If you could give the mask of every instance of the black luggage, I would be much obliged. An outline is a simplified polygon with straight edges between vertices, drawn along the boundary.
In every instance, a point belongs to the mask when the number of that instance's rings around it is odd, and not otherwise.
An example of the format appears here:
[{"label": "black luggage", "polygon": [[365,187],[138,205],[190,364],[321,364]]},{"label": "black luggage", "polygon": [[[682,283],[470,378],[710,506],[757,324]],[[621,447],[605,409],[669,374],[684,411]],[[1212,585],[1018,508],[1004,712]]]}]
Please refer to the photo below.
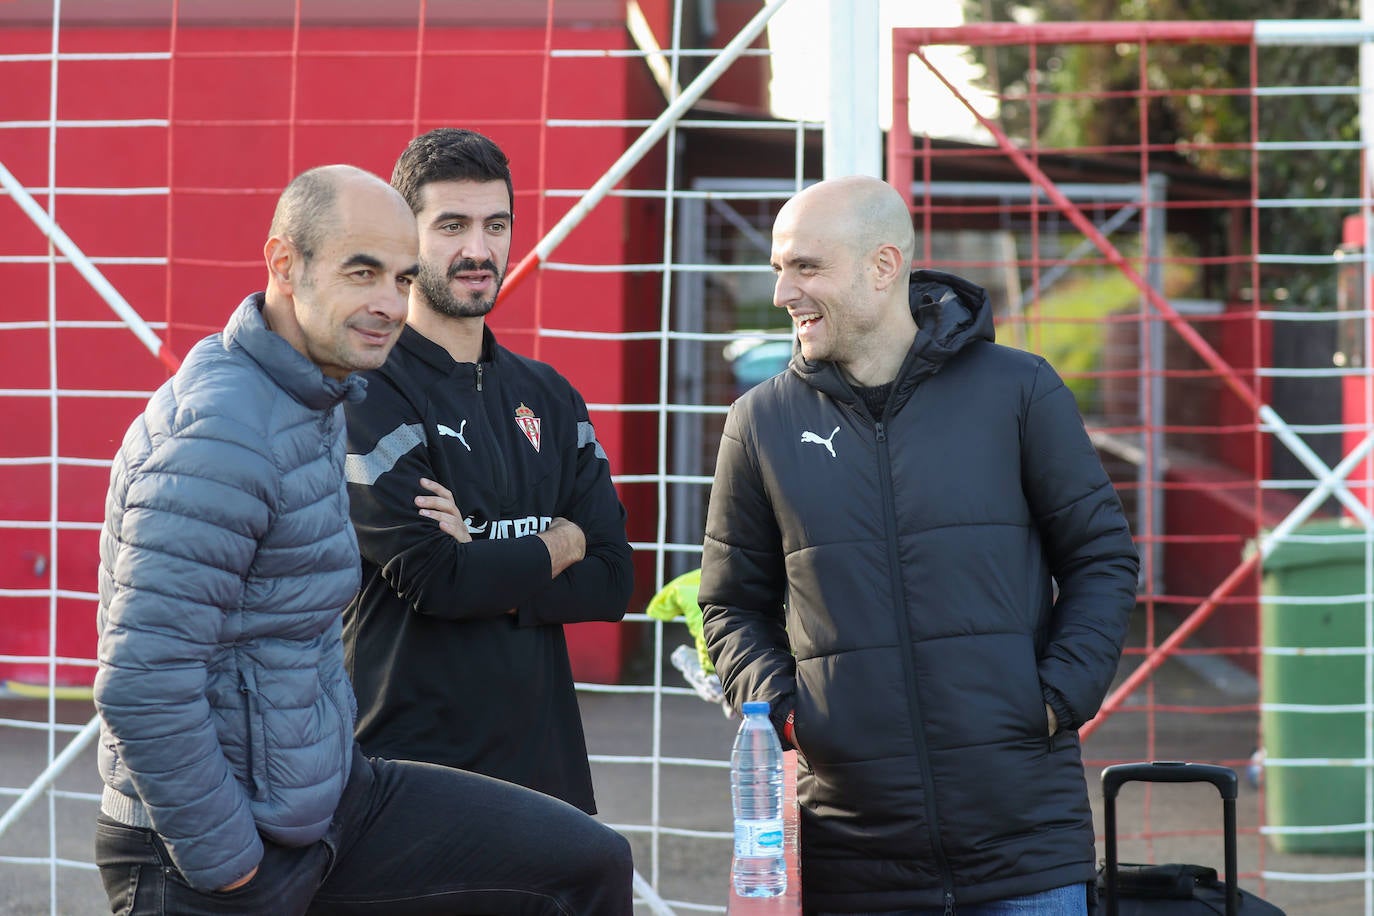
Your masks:
[{"label": "black luggage", "polygon": [[[1236,817],[1237,777],[1233,769],[1213,765],[1176,762],[1118,764],[1106,768],[1102,774],[1106,859],[1098,877],[1098,903],[1093,912],[1099,916],[1139,916],[1205,914],[1232,916],[1284,916],[1281,909],[1239,888],[1236,883],[1237,861]],[[1134,781],[1159,782],[1209,782],[1219,790],[1223,805],[1225,882],[1219,881],[1215,869],[1193,865],[1138,865],[1117,863],[1116,797],[1122,784]]]}]

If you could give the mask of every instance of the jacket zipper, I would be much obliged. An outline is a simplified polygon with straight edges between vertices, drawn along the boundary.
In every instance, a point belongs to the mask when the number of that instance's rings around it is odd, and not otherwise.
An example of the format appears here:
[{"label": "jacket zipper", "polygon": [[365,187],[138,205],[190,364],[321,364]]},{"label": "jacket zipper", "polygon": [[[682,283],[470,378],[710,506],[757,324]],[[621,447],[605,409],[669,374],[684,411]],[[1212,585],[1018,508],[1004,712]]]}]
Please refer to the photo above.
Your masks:
[{"label": "jacket zipper", "polygon": [[244,737],[247,750],[247,776],[253,791],[253,799],[257,801],[266,800],[268,796],[265,729],[262,720],[261,706],[257,691],[255,675],[251,667],[240,667],[240,691],[245,698],[248,734]]},{"label": "jacket zipper", "polygon": [[926,782],[927,818],[930,840],[944,889],[945,916],[954,916],[953,881],[940,837],[938,807],[929,756],[921,721],[913,668],[910,658],[911,637],[897,552],[897,524],[894,493],[891,481],[891,463],[885,423],[879,419],[875,424],[879,469],[889,562],[890,584],[903,658],[903,674],[912,712],[912,726],[921,772]]},{"label": "jacket zipper", "polygon": [[[498,516],[491,520],[494,524],[500,516],[499,509],[505,505],[509,483],[509,475],[506,462],[510,456],[498,456],[491,466],[495,490],[498,496]],[[496,442],[503,441],[502,437],[496,434],[495,421],[492,410],[499,410],[499,403],[490,405],[493,409],[490,409],[485,396],[477,398],[477,404],[489,439]],[[475,389],[479,394],[484,392],[484,364],[480,361],[475,364]]]}]

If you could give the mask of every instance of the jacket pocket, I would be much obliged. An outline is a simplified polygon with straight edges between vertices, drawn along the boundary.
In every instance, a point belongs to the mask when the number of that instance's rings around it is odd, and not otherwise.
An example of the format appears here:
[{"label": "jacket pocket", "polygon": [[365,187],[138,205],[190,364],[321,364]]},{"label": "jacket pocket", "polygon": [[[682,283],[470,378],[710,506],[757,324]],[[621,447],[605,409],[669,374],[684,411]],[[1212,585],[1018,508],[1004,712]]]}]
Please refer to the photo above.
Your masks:
[{"label": "jacket pocket", "polygon": [[253,800],[264,801],[269,797],[268,770],[266,756],[267,744],[260,699],[253,670],[247,667],[241,670],[240,690],[245,699],[247,730],[245,740],[249,781]]},{"label": "jacket pocket", "polygon": [[[345,684],[341,685],[337,681],[324,684],[324,692],[326,701],[333,709],[339,721],[339,731],[341,746],[341,771],[353,758],[355,711],[355,700],[349,687]],[[340,698],[339,693],[344,692],[344,699]]]}]

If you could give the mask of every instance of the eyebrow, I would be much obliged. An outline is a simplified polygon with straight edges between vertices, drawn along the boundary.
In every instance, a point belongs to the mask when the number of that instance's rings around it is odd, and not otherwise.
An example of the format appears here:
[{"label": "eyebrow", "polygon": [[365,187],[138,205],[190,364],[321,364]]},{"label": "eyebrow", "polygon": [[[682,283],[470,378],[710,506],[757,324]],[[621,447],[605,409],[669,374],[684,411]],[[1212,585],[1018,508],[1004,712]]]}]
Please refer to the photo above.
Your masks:
[{"label": "eyebrow", "polygon": [[[473,218],[468,214],[455,211],[444,211],[437,215],[431,222],[435,224],[457,219],[465,220]],[[483,222],[499,219],[508,221],[512,219],[511,211],[504,210],[489,214],[482,218]]]},{"label": "eyebrow", "polygon": [[343,261],[340,266],[341,269],[346,270],[353,267],[369,267],[381,271],[384,266],[380,259],[368,254],[362,253],[355,253]]},{"label": "eyebrow", "polygon": [[780,266],[792,266],[803,262],[815,265],[819,267],[824,266],[826,262],[824,258],[820,256],[804,252],[802,253],[795,253],[783,259],[770,259],[770,266],[777,270]]},{"label": "eyebrow", "polygon": [[[363,253],[354,253],[341,264],[341,270],[345,271],[353,267],[368,267],[381,272],[385,272],[385,266],[381,260],[371,255]],[[413,276],[418,275],[419,268],[418,261],[397,273],[401,276]]]}]

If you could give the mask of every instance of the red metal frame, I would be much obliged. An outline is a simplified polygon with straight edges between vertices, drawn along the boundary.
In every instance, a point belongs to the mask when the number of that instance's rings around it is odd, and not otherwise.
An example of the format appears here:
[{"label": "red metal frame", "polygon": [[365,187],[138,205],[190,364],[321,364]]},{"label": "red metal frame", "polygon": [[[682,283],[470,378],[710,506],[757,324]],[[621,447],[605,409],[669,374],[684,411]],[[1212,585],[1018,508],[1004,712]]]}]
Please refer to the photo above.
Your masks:
[{"label": "red metal frame", "polygon": [[[981,46],[1022,44],[1030,46],[1032,55],[1044,43],[1137,43],[1141,45],[1141,94],[1146,94],[1144,46],[1151,42],[1250,43],[1253,52],[1254,27],[1252,21],[1202,22],[1037,23],[1032,25],[989,23],[947,28],[914,28],[893,30],[893,130],[889,132],[887,156],[888,178],[910,203],[914,153],[908,133],[898,127],[909,123],[909,58],[916,56],[973,115],[1005,155],[1100,252],[1136,287],[1156,313],[1166,321],[1254,416],[1255,423],[1263,402],[1255,384],[1248,383],[1173,307],[1160,291],[1149,284],[1071,199],[1062,192],[1037,163],[1035,149],[1028,155],[994,122],[983,116],[923,52],[928,45],[950,44]],[[1258,556],[1251,556],[1238,565],[1164,641],[1148,652],[1142,662],[1104,702],[1096,718],[1081,728],[1086,739],[1124,703],[1257,569]],[[1140,106],[1142,148],[1146,135],[1146,110]],[[1153,613],[1148,618],[1147,645],[1153,645]],[[1251,261],[1253,287],[1258,290],[1258,265]],[[1147,175],[1148,162],[1141,156],[1142,187]],[[1152,581],[1148,567],[1152,553],[1146,552],[1147,582]],[[928,180],[931,158],[923,156]],[[1251,219],[1252,243],[1259,229]],[[1256,119],[1251,116],[1252,152]],[[1142,346],[1148,346],[1148,335],[1141,333]],[[1038,230],[1038,220],[1032,219],[1032,233]],[[1252,116],[1256,97],[1251,93]],[[1147,386],[1145,409],[1149,407]]]}]

